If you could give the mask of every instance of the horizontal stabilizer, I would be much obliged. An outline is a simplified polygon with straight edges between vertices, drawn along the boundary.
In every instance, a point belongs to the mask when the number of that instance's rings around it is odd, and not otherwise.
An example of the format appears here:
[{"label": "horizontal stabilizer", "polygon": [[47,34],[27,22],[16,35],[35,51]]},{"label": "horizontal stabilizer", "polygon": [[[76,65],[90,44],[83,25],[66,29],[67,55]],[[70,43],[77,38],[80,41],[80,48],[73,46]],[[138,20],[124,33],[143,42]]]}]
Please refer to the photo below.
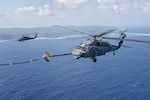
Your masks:
[{"label": "horizontal stabilizer", "polygon": [[122,47],[131,48],[133,47],[122,45]]}]

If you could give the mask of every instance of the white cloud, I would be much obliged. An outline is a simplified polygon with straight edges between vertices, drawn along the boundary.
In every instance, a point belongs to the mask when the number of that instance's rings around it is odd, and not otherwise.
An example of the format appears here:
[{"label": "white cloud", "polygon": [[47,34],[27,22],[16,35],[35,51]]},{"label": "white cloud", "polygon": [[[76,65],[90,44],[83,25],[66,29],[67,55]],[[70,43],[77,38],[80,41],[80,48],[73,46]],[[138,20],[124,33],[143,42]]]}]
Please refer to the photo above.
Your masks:
[{"label": "white cloud", "polygon": [[148,2],[143,4],[135,3],[134,4],[134,8],[138,10],[138,11],[142,11],[144,13],[150,13],[150,2]]},{"label": "white cloud", "polygon": [[146,3],[148,4],[141,5],[141,9],[142,8],[144,12],[148,12],[149,14],[150,10],[150,3]]},{"label": "white cloud", "polygon": [[111,5],[116,4],[120,5],[118,4],[124,4],[129,2],[129,0],[98,0],[96,1],[100,4]]},{"label": "white cloud", "polygon": [[135,0],[96,0],[91,1],[89,0],[53,0],[54,2],[49,5],[47,4],[36,7],[34,6],[27,6],[19,8],[14,9],[12,12],[12,8],[10,11],[4,12],[0,12],[0,14],[1,20],[0,18],[1,23],[5,23],[7,22],[8,24],[13,21],[14,23],[14,27],[18,22],[18,26],[24,25],[25,26],[32,26],[36,25],[37,26],[55,24],[77,25],[120,25],[137,24],[137,23],[146,25],[143,20],[149,24],[147,21],[149,20],[150,10],[150,2],[138,2]]},{"label": "white cloud", "polygon": [[49,15],[51,13],[50,6],[48,5],[44,5],[41,7],[39,7],[37,14],[41,16]]},{"label": "white cloud", "polygon": [[97,1],[99,4],[99,8],[103,11],[104,9],[105,12],[110,14],[115,13],[119,13],[128,12],[128,10],[129,6],[127,0],[126,1],[124,0],[97,0]]},{"label": "white cloud", "polygon": [[28,7],[18,8],[16,9],[15,12],[17,15],[31,15],[35,13],[36,12],[36,8],[31,6],[32,7]]},{"label": "white cloud", "polygon": [[[0,13],[0,24],[2,24],[2,27],[27,27],[36,26],[40,25],[39,26],[43,24],[43,25],[47,25],[46,23],[54,17],[52,16],[53,17],[49,16],[51,17],[47,16],[48,15],[52,15],[51,10],[49,5],[44,5],[37,7],[33,6],[29,6],[17,8],[16,9],[11,11],[5,12]],[[10,23],[11,21],[11,25]]]},{"label": "white cloud", "polygon": [[131,15],[140,13],[144,11],[144,7],[146,12],[147,11],[149,11],[146,9],[150,9],[148,7],[144,6],[142,10],[141,5],[143,5],[139,3],[137,4],[136,2],[129,0],[97,0],[97,1],[99,5],[100,10],[106,14],[112,14],[110,15],[115,14],[120,15],[127,14]]},{"label": "white cloud", "polygon": [[30,6],[32,7],[26,7],[18,8],[16,9],[14,14],[12,15],[19,16],[29,16],[27,17],[32,16],[38,16],[36,15],[41,16],[45,16],[51,14],[50,6],[48,5],[44,5],[42,6],[41,6],[37,8]]},{"label": "white cloud", "polygon": [[0,12],[0,17],[4,17],[8,15],[1,13]]},{"label": "white cloud", "polygon": [[132,14],[139,13],[137,14],[142,13],[150,13],[150,2],[145,2],[141,3],[143,2],[138,2],[135,0],[136,1],[132,0],[134,1],[128,0],[97,0],[98,4],[99,2],[99,7],[101,10],[105,10],[106,13],[106,10],[109,14],[110,12],[113,13],[112,11],[114,11],[116,13],[134,13]]},{"label": "white cloud", "polygon": [[117,5],[113,5],[113,9],[115,12],[119,12],[119,7]]},{"label": "white cloud", "polygon": [[76,7],[82,4],[84,4],[89,0],[54,0],[54,1],[57,5],[62,6],[72,7]]}]

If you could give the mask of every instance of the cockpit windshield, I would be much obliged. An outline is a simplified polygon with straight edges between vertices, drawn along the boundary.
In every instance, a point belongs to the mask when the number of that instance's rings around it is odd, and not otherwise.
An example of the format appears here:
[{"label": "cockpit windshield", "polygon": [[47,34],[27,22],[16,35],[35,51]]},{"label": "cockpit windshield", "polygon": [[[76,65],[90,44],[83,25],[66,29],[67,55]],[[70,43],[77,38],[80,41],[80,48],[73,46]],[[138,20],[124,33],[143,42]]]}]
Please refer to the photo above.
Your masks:
[{"label": "cockpit windshield", "polygon": [[80,45],[75,48],[78,49],[79,49],[83,51],[87,51],[88,48],[86,47],[80,46]]}]

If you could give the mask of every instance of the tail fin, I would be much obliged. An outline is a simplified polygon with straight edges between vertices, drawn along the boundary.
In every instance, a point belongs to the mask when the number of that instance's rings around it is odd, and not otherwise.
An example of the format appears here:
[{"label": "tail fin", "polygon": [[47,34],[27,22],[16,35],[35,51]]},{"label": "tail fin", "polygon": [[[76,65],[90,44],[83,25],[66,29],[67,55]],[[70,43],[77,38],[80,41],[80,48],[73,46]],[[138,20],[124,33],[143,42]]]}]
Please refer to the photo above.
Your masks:
[{"label": "tail fin", "polygon": [[39,33],[36,33],[34,38],[37,38],[38,34]]},{"label": "tail fin", "polygon": [[119,49],[123,43],[126,36],[126,34],[122,34],[121,37],[120,42],[118,43]]}]

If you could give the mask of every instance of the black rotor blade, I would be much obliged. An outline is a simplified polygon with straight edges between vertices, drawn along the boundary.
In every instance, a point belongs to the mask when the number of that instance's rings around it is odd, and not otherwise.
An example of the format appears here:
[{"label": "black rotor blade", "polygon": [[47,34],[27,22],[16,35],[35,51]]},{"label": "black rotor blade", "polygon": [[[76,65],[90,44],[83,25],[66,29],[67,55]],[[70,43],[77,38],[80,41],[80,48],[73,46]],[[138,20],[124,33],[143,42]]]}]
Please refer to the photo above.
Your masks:
[{"label": "black rotor blade", "polygon": [[32,37],[29,35],[34,35],[35,36],[39,34],[36,32],[34,33],[25,34],[18,36],[19,38],[26,37]]},{"label": "black rotor blade", "polygon": [[[146,43],[150,43],[150,41],[142,40],[129,39],[124,39],[125,41],[136,42]],[[116,40],[120,40],[122,39],[111,37],[101,37],[104,39]]]},{"label": "black rotor blade", "polygon": [[66,27],[58,25],[54,25],[54,27],[57,27],[62,28],[76,32],[81,33],[79,34],[83,34],[90,35],[90,34],[83,32],[79,31]]},{"label": "black rotor blade", "polygon": [[96,36],[98,37],[102,37],[102,36],[112,32],[117,31],[115,30],[111,29],[113,30],[109,30],[105,32],[101,33],[98,35]]},{"label": "black rotor blade", "polygon": [[123,34],[129,29],[127,28],[126,28],[122,31],[119,32],[122,34]]},{"label": "black rotor blade", "polygon": [[22,36],[28,36],[38,34],[36,33],[30,33],[21,35]]}]

